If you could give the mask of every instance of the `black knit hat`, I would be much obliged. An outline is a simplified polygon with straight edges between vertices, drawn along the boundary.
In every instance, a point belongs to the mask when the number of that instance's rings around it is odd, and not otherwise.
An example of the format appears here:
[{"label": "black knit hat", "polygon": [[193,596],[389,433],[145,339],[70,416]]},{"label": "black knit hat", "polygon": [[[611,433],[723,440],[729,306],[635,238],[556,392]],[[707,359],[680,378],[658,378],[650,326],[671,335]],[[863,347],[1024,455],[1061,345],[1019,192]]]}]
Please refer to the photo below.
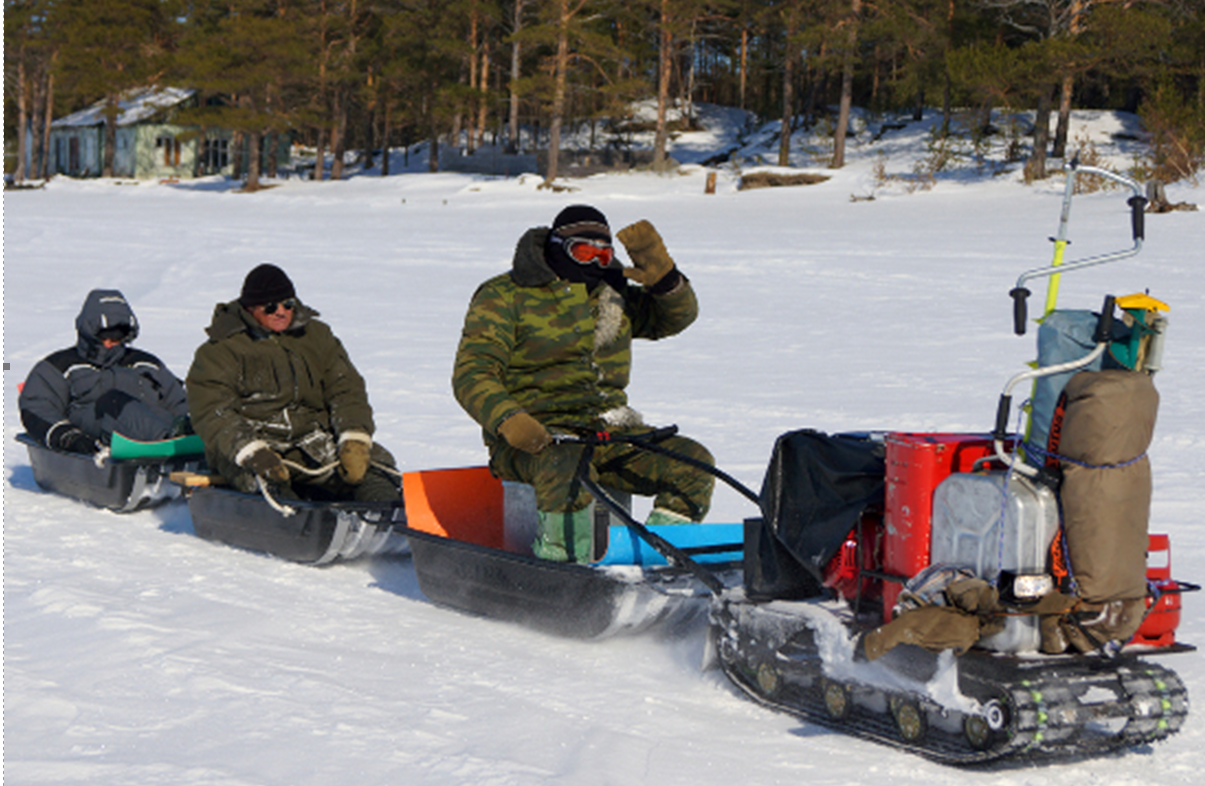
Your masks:
[{"label": "black knit hat", "polygon": [[583,237],[601,240],[611,241],[611,234],[607,220],[603,213],[592,206],[584,205],[571,205],[560,212],[555,219],[552,226],[553,232],[561,237]]},{"label": "black knit hat", "polygon": [[282,269],[269,263],[264,263],[253,269],[245,279],[239,301],[244,308],[278,302],[295,297],[294,285]]}]

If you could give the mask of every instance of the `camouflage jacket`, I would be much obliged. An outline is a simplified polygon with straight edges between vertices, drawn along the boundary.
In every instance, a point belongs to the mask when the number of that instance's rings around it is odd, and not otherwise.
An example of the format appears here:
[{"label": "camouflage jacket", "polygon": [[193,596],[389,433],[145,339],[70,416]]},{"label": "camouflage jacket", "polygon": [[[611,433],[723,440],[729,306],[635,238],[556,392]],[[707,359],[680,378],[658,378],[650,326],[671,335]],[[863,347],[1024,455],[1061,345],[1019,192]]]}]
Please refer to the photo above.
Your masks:
[{"label": "camouflage jacket", "polygon": [[549,228],[529,229],[517,244],[512,270],[488,280],[478,288],[468,309],[453,373],[453,391],[459,403],[482,426],[487,445],[498,443],[497,428],[507,417],[524,410],[550,428],[576,429],[640,425],[640,416],[628,407],[625,389],[630,379],[631,338],[657,339],[679,333],[694,321],[698,312],[696,296],[685,276],[677,287],[663,295],[651,295],[638,286],[623,284],[620,292],[603,282],[590,294],[583,283],[571,283],[557,277],[543,257]]},{"label": "camouflage jacket", "polygon": [[352,364],[341,342],[313,310],[298,302],[292,326],[279,334],[264,330],[245,309],[237,301],[216,305],[207,342],[197,349],[187,379],[188,402],[194,429],[203,439],[211,466],[225,466],[253,440],[263,440],[279,452],[318,434],[337,436],[349,430],[373,434],[374,426],[364,380]]}]

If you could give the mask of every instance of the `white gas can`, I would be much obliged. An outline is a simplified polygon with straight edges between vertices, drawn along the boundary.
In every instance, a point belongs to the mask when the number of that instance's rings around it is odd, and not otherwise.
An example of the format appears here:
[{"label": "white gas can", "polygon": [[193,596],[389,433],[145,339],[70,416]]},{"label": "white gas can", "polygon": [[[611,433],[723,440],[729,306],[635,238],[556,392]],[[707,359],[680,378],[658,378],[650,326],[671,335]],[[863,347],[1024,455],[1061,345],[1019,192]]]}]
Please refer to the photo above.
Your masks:
[{"label": "white gas can", "polygon": [[[1049,547],[1059,528],[1058,501],[1051,490],[1018,474],[995,471],[984,473],[962,473],[951,475],[934,492],[931,563],[943,563],[971,569],[979,577],[993,582],[1003,570],[1021,574],[1046,573]],[[1008,617],[1005,630],[998,634],[981,639],[978,646],[1001,652],[1036,652],[1041,644],[1037,617]]]}]

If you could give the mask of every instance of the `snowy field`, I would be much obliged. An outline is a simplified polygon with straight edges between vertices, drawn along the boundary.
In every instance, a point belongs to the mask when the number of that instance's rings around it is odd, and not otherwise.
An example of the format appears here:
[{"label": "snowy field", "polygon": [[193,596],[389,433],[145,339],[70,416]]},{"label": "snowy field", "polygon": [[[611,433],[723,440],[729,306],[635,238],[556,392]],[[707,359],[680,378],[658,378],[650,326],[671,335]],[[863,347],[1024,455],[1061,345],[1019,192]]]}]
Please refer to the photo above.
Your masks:
[{"label": "snowy field", "polygon": [[[1079,786],[1197,785],[1205,768],[1205,730],[1197,710],[1181,734],[1158,746],[1072,765],[956,770],[799,722],[744,700],[706,660],[702,626],[676,638],[651,635],[592,644],[562,640],[436,608],[420,594],[409,559],[392,558],[315,570],[197,539],[183,503],[124,517],[41,492],[19,444],[15,388],[38,359],[75,341],[73,319],[90,288],[115,286],[126,294],[144,326],[139,343],[184,377],[215,303],[235,298],[246,271],[264,260],[280,264],[342,339],[367,382],[381,440],[407,470],[483,463],[479,430],[450,396],[450,374],[464,311],[477,283],[507,268],[516,239],[573,201],[602,208],[615,228],[649,218],[699,293],[701,318],[681,337],[636,345],[630,399],[651,424],[675,424],[710,447],[721,467],[757,489],[776,436],[792,429],[990,430],[1001,386],[1034,355],[1034,335],[1012,336],[1009,291],[1021,272],[1048,264],[1061,201],[1061,180],[1024,187],[1015,171],[993,176],[970,164],[924,191],[874,174],[883,149],[888,173],[909,173],[926,152],[923,126],[855,140],[849,166],[818,186],[737,191],[735,169],[720,169],[718,194],[704,195],[705,169],[689,165],[675,175],[626,174],[565,181],[572,192],[538,190],[538,176],[506,179],[418,173],[320,183],[290,180],[251,196],[218,181],[173,185],[57,180],[42,189],[4,193],[4,676],[4,782],[10,784],[181,786],[652,784],[1035,786],[1074,780]],[[1064,278],[1060,306],[1098,309],[1102,295],[1148,290],[1172,305],[1158,428],[1150,453],[1156,483],[1151,529],[1172,535],[1174,574],[1192,582],[1205,578],[1205,399],[1205,212],[1148,216],[1146,249],[1136,258]],[[1078,196],[1072,211],[1070,260],[1130,246],[1124,192]],[[1197,653],[1168,657],[1198,703],[1205,700],[1205,662]],[[1187,595],[1180,639],[1205,644],[1202,598]],[[720,488],[710,520],[736,521],[754,512],[742,497]],[[1080,117],[1080,129],[1103,147],[1126,118],[1097,114]],[[703,160],[707,139],[679,138],[680,160]],[[1179,185],[1167,189],[1172,201],[1205,202],[1205,189]],[[720,128],[713,145],[734,146],[739,134]],[[1124,167],[1128,151],[1105,148]]]}]

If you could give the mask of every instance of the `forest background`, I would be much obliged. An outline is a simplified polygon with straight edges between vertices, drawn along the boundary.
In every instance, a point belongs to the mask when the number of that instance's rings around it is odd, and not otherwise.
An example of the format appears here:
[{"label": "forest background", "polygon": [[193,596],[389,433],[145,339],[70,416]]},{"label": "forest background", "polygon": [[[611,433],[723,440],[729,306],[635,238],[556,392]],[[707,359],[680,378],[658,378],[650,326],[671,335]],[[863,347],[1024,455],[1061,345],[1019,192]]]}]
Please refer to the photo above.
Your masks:
[{"label": "forest background", "polygon": [[[666,141],[674,130],[691,126],[696,101],[739,107],[765,119],[780,118],[779,164],[786,166],[792,132],[819,127],[833,136],[831,167],[842,167],[851,105],[879,113],[941,111],[938,133],[950,133],[955,123],[972,135],[991,134],[991,109],[1027,110],[1034,118],[1025,177],[1045,178],[1047,156],[1064,156],[1071,108],[1120,109],[1138,113],[1149,136],[1148,170],[1133,175],[1168,182],[1195,178],[1205,159],[1205,0],[4,0],[6,170],[16,182],[47,175],[50,120],[104,99],[111,152],[118,99],[125,91],[149,85],[193,87],[201,98],[177,122],[235,130],[242,150],[274,150],[275,135],[285,134],[317,152],[313,177],[339,179],[352,150],[368,168],[381,150],[428,141],[429,168],[438,171],[440,141],[471,153],[488,144],[512,152],[543,152],[549,184],[556,178],[566,132],[587,130],[591,145],[613,144],[634,130],[653,131],[652,168],[667,166]],[[256,187],[263,167],[275,175],[273,157],[247,155],[235,173]],[[634,118],[634,101],[656,101],[655,121]]]}]

